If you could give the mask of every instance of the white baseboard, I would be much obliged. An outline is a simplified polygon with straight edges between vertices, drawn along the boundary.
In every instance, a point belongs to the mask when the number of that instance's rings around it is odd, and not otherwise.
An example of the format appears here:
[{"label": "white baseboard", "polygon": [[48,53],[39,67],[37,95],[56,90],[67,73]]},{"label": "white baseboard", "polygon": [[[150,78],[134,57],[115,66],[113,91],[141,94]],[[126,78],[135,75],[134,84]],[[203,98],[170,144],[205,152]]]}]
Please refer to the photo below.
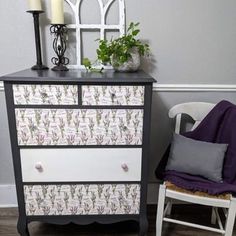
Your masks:
[{"label": "white baseboard", "polygon": [[16,191],[15,185],[11,184],[13,185],[0,185],[0,208],[18,207],[16,206],[18,206],[17,202]]}]

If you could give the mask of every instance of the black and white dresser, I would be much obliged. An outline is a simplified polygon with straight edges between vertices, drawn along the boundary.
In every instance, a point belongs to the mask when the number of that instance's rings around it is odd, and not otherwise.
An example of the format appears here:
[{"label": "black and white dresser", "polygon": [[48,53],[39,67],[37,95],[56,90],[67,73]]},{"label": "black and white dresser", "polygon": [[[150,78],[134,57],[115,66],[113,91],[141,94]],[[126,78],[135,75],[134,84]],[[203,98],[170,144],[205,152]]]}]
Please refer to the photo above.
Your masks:
[{"label": "black and white dresser", "polygon": [[88,73],[77,70],[71,70],[67,72],[39,71],[25,70],[1,78],[4,82],[11,141],[19,210],[18,231],[21,236],[28,236],[28,222],[37,221],[59,224],[64,224],[72,222],[78,224],[88,224],[93,222],[110,223],[126,220],[138,221],[140,226],[139,235],[145,235],[148,227],[146,211],[148,162],[149,148],[151,102],[153,78],[141,71],[136,73],[116,73],[109,71],[102,73]]}]

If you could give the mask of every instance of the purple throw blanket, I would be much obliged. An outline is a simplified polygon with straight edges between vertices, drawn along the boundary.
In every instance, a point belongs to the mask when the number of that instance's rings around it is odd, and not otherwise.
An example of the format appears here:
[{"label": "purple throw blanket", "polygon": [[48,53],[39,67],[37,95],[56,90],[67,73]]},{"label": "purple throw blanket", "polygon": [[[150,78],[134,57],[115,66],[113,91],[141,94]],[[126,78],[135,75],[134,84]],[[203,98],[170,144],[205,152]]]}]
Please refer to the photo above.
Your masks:
[{"label": "purple throw blanket", "polygon": [[224,161],[223,170],[222,177],[223,175],[223,183],[216,183],[199,176],[191,175],[175,171],[165,171],[165,167],[168,160],[170,145],[168,148],[163,157],[156,170],[156,176],[163,180],[168,180],[178,186],[189,190],[206,192],[210,194],[217,194],[229,192],[236,195],[236,105],[233,104],[227,101],[221,101],[216,105],[202,121],[196,129],[190,132],[184,133],[183,135],[190,138],[203,141],[215,143],[224,143],[229,144],[225,157]]}]

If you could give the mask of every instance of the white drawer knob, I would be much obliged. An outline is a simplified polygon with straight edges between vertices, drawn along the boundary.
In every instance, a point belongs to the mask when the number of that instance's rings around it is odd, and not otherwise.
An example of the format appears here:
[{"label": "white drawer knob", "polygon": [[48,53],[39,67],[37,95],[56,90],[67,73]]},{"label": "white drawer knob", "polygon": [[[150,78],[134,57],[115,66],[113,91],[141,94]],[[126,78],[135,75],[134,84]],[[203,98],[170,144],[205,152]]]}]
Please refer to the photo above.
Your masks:
[{"label": "white drawer knob", "polygon": [[127,172],[128,170],[129,169],[127,164],[125,163],[124,162],[121,166],[124,171]]},{"label": "white drawer knob", "polygon": [[43,167],[41,162],[37,162],[35,165],[35,169],[36,169],[40,172],[44,171],[43,170]]}]

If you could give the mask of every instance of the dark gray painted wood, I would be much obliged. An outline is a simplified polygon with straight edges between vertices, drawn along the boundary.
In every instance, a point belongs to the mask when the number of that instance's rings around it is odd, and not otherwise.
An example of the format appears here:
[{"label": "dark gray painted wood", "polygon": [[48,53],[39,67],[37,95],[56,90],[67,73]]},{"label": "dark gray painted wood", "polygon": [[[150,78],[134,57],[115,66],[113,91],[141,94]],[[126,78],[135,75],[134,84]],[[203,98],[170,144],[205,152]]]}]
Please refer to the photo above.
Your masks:
[{"label": "dark gray painted wood", "polygon": [[144,105],[145,109],[144,109],[143,130],[143,139],[142,160],[142,169],[141,190],[141,198],[140,213],[141,211],[140,218],[140,229],[139,234],[140,236],[145,235],[146,235],[148,229],[147,210],[146,212],[147,200],[147,192],[148,172],[148,159],[149,155],[150,131],[151,111],[152,95],[152,84],[145,86],[145,92]]},{"label": "dark gray painted wood", "polygon": [[[86,181],[87,182],[83,181],[75,181],[65,182],[64,180],[63,185],[82,184],[92,184],[90,185],[95,184],[140,184],[140,181],[121,181],[123,182],[119,181],[89,181],[90,182]],[[24,185],[41,185],[45,184],[45,182],[24,182]],[[62,182],[47,182],[48,185],[58,185]]]},{"label": "dark gray painted wood", "polygon": [[22,108],[27,109],[25,108],[34,109],[32,108],[39,109],[75,109],[110,109],[108,110],[115,109],[142,109],[145,107],[141,106],[137,106],[123,105],[116,106],[108,105],[100,105],[95,106],[93,105],[89,106],[81,105],[15,105],[15,108]]},{"label": "dark gray painted wood", "polygon": [[144,72],[140,71],[133,73],[123,73],[115,72],[112,70],[108,70],[102,73],[89,73],[85,71],[80,70],[58,71],[46,70],[48,71],[34,71],[30,69],[25,70],[21,71],[1,77],[0,76],[0,80],[7,81],[31,82],[51,82],[55,83],[62,82],[90,83],[92,82],[99,83],[121,83],[119,82],[126,83],[138,83],[157,82],[153,78]]},{"label": "dark gray painted wood", "polygon": [[17,228],[19,233],[23,236],[28,236],[28,231],[26,215],[25,211],[24,194],[23,188],[22,175],[20,157],[20,150],[18,146],[15,115],[14,106],[14,101],[13,96],[12,85],[9,83],[5,82],[4,84],[6,99],[8,118],[9,125],[10,129],[10,134],[12,153],[14,169],[15,180],[16,186],[17,197],[19,212],[19,216],[17,224]]},{"label": "dark gray painted wood", "polygon": [[[21,236],[29,236],[28,223],[32,221],[40,221],[57,224],[67,224],[71,222],[79,224],[89,224],[93,222],[104,223],[111,223],[128,220],[132,220],[139,221],[139,236],[145,236],[148,229],[147,213],[146,211],[147,197],[147,186],[149,145],[150,123],[151,102],[152,90],[152,83],[154,80],[148,75],[141,71],[134,73],[115,73],[110,71],[103,74],[93,73],[85,73],[81,71],[60,72],[44,71],[36,71],[26,70],[5,77],[3,78],[5,87],[9,122],[11,140],[16,183],[19,209],[19,217],[17,227]],[[14,109],[19,106],[14,105],[13,97],[12,84],[16,83],[23,83],[27,82],[32,83],[37,83],[41,84],[49,81],[56,84],[62,83],[78,84],[79,88],[82,84],[98,84],[115,85],[113,84],[125,85],[129,84],[134,85],[145,85],[145,102],[144,107],[140,106],[144,109],[143,131],[143,144],[141,145],[143,149],[142,158],[142,168],[141,191],[140,211],[138,215],[109,215],[95,216],[91,215],[85,216],[26,216],[23,190],[23,186],[21,168],[19,147],[17,141],[15,114]],[[107,109],[114,109],[114,106],[106,106]],[[81,96],[79,96],[79,103],[81,106]],[[130,109],[136,109],[136,106],[131,106]],[[39,107],[36,105],[34,106],[23,106],[26,107]],[[71,108],[71,106],[62,106],[65,108]],[[122,109],[128,109],[125,105]],[[51,107],[55,108],[55,106],[46,106]],[[46,182],[43,184],[51,184]]]},{"label": "dark gray painted wood", "polygon": [[143,145],[110,145],[77,145],[37,145],[39,146],[35,145],[20,145],[18,146],[22,149],[35,149],[50,148],[54,149],[53,148],[57,149],[62,148],[142,148]]}]

